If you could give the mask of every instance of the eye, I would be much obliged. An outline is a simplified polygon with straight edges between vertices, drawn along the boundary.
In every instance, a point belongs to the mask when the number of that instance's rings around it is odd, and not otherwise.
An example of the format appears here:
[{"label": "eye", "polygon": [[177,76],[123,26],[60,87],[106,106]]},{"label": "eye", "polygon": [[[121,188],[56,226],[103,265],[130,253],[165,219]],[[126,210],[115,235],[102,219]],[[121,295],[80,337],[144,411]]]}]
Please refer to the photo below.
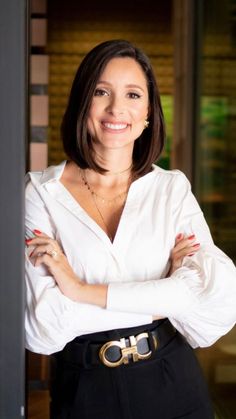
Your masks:
[{"label": "eye", "polygon": [[134,99],[138,99],[142,96],[141,95],[135,92],[129,92],[128,95],[129,98]]},{"label": "eye", "polygon": [[94,96],[103,96],[108,95],[108,92],[106,90],[99,88],[97,88],[94,93]]}]

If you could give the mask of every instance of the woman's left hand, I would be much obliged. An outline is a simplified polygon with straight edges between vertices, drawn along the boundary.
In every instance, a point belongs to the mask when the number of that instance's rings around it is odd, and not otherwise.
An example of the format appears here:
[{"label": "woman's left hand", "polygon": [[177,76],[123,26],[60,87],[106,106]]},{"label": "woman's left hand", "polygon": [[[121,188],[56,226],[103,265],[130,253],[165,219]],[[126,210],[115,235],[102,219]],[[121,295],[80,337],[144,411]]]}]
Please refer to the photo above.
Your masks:
[{"label": "woman's left hand", "polygon": [[47,235],[37,230],[34,230],[35,238],[26,240],[26,246],[34,246],[34,250],[32,252],[29,256],[34,262],[34,266],[38,266],[42,264],[46,265],[50,273],[54,278],[62,293],[69,298],[75,301],[79,300],[78,299],[78,293],[80,288],[83,284],[80,280],[76,275],[69,264],[68,260],[62,250],[57,241],[51,238]]},{"label": "woman's left hand", "polygon": [[170,275],[176,271],[176,270],[182,266],[183,261],[184,257],[189,256],[193,256],[200,248],[200,243],[196,243],[196,238],[194,234],[193,234],[189,236],[185,236],[182,234],[178,234],[175,240],[175,246],[172,251],[170,257],[171,264],[170,269],[168,273],[168,275]]}]

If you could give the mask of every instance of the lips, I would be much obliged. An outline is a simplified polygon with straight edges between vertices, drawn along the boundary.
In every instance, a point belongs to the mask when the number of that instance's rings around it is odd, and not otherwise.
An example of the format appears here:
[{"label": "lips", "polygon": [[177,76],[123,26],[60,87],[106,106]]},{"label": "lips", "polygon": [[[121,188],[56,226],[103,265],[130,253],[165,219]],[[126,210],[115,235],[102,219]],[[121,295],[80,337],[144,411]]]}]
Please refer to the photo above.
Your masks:
[{"label": "lips", "polygon": [[116,131],[125,129],[129,126],[128,125],[127,123],[114,123],[106,122],[102,122],[102,124],[105,128],[113,130],[118,130]]}]

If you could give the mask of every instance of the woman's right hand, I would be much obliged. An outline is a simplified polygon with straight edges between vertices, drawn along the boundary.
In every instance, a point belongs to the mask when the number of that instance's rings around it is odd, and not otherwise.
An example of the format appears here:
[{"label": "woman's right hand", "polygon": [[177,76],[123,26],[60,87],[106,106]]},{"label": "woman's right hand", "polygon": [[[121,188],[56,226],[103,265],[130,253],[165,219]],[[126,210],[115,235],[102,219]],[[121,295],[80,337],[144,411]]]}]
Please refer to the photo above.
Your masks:
[{"label": "woman's right hand", "polygon": [[196,243],[196,239],[195,235],[192,235],[187,237],[182,234],[178,234],[175,241],[175,246],[172,251],[171,254],[170,258],[171,262],[170,271],[169,269],[168,276],[169,276],[182,266],[182,264],[184,257],[188,256],[192,256],[198,251],[200,247],[200,243]]}]

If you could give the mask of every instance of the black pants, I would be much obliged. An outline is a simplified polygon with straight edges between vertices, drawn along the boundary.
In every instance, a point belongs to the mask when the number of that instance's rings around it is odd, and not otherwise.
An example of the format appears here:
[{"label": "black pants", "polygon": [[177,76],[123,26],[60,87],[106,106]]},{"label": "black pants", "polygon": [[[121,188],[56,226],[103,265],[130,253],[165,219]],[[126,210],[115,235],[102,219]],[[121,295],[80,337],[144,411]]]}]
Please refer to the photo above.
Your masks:
[{"label": "black pants", "polygon": [[[215,419],[208,393],[207,387],[197,360],[193,351],[180,334],[176,334],[164,348],[157,350],[149,360],[134,362],[114,368],[110,368],[103,365],[99,366],[87,365],[86,358],[79,364],[71,363],[63,358],[63,351],[52,356],[54,365],[52,373],[51,400],[51,419],[181,419]],[[86,336],[85,346],[91,341],[103,342],[121,337],[125,330],[117,330]],[[135,335],[154,326],[147,325],[140,327],[128,329],[130,335]],[[77,343],[82,338],[76,338]]]}]

